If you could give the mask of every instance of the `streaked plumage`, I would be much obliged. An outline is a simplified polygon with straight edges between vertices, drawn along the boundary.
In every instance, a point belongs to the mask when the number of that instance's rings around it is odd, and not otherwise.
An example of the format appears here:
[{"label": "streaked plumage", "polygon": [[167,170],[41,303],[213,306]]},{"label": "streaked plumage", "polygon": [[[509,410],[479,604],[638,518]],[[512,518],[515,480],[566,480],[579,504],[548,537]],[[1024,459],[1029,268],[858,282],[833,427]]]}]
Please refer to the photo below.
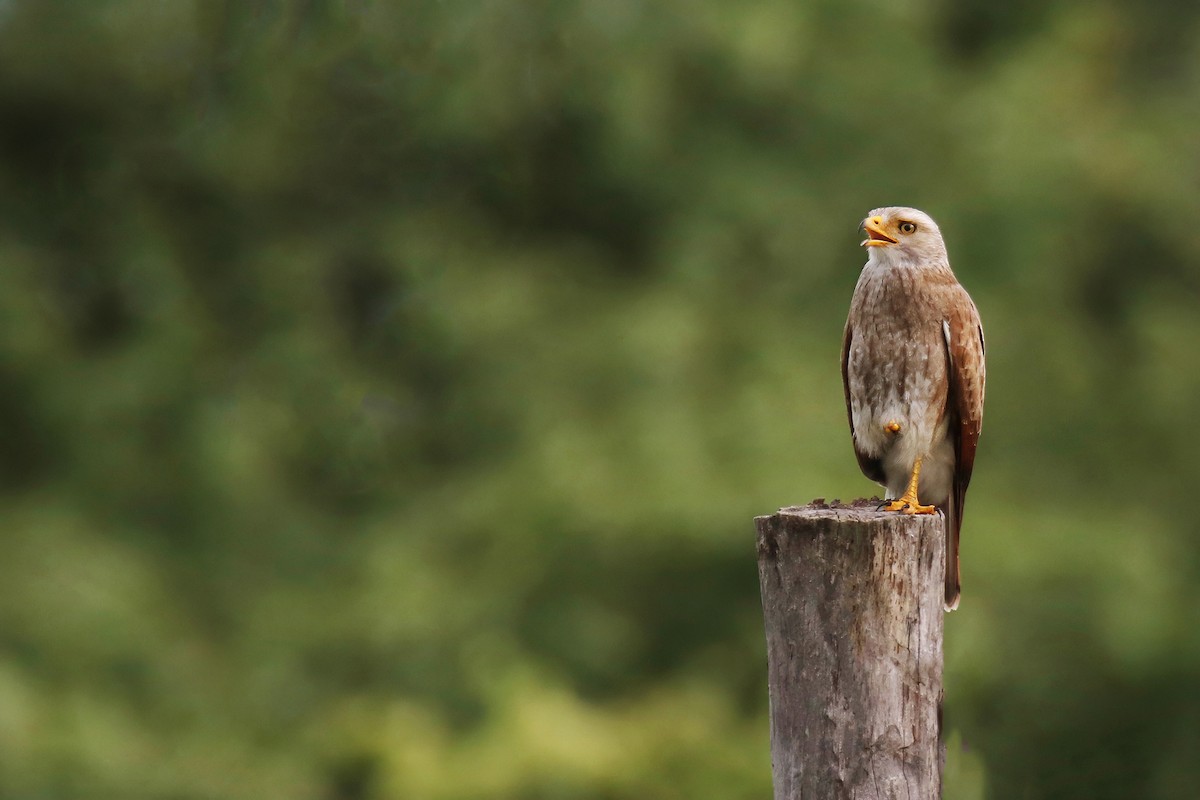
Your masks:
[{"label": "streaked plumage", "polygon": [[[985,376],[984,335],[975,305],[952,273],[939,228],[930,217],[914,208],[890,207],[873,210],[863,222],[869,256],[855,289],[843,339],[842,370],[848,416],[859,465],[866,476],[886,487],[888,498],[900,498],[888,508],[906,513],[933,513],[928,503],[945,512],[947,532],[945,590],[946,610],[956,608],[960,592],[958,548],[964,505],[982,422]],[[915,496],[909,490],[915,468],[920,470]]]}]

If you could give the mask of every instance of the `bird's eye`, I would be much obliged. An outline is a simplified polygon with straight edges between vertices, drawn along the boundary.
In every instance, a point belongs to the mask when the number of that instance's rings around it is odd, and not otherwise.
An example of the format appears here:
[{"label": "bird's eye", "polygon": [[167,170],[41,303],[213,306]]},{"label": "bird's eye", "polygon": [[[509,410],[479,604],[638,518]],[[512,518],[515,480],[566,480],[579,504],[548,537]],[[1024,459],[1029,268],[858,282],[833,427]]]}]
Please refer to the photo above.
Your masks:
[{"label": "bird's eye", "polygon": [[916,230],[916,226],[913,222],[905,221],[899,224],[899,230],[903,233],[908,234],[913,234]]}]

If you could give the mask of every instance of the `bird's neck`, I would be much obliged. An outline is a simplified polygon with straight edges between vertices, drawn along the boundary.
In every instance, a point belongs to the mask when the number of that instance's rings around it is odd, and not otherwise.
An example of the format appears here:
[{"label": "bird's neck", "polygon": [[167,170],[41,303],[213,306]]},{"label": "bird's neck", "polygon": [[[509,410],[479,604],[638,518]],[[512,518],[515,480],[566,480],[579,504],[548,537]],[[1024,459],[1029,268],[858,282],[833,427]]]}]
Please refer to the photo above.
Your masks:
[{"label": "bird's neck", "polygon": [[942,276],[954,278],[948,259],[944,253],[928,257],[915,257],[903,251],[890,248],[872,248],[869,253],[869,257],[864,269],[884,274],[893,273],[919,273],[929,276]]}]

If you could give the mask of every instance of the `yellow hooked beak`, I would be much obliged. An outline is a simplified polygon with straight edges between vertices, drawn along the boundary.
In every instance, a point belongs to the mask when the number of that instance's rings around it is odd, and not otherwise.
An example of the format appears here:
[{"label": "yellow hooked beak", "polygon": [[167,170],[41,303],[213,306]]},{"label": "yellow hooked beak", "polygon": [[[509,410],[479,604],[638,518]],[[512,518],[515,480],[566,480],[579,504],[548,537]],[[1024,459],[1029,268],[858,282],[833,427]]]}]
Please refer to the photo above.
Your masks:
[{"label": "yellow hooked beak", "polygon": [[880,216],[873,216],[864,220],[862,226],[868,237],[861,242],[861,246],[867,247],[892,245],[897,243],[897,239],[884,232],[883,225],[883,218]]}]

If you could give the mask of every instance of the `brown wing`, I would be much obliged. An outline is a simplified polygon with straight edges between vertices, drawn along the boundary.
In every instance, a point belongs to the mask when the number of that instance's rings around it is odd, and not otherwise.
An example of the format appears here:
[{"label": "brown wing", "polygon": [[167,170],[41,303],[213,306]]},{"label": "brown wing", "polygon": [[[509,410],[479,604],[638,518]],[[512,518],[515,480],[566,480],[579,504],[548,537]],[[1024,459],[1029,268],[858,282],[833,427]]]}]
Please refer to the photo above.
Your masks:
[{"label": "brown wing", "polygon": [[959,567],[959,541],[966,494],[971,478],[976,451],[982,425],[985,379],[985,348],[982,328],[974,304],[963,290],[960,300],[952,305],[943,324],[947,363],[948,390],[947,405],[956,458],[948,510],[945,585],[945,605],[948,611],[957,606],[961,590]]},{"label": "brown wing", "polygon": [[841,368],[846,406],[848,419],[857,460],[863,474],[871,480],[881,484],[886,483],[881,460],[867,455],[860,449],[854,436],[853,414],[850,393],[850,386],[848,372],[849,357],[853,336],[852,317],[847,322],[844,332],[841,359]]}]

